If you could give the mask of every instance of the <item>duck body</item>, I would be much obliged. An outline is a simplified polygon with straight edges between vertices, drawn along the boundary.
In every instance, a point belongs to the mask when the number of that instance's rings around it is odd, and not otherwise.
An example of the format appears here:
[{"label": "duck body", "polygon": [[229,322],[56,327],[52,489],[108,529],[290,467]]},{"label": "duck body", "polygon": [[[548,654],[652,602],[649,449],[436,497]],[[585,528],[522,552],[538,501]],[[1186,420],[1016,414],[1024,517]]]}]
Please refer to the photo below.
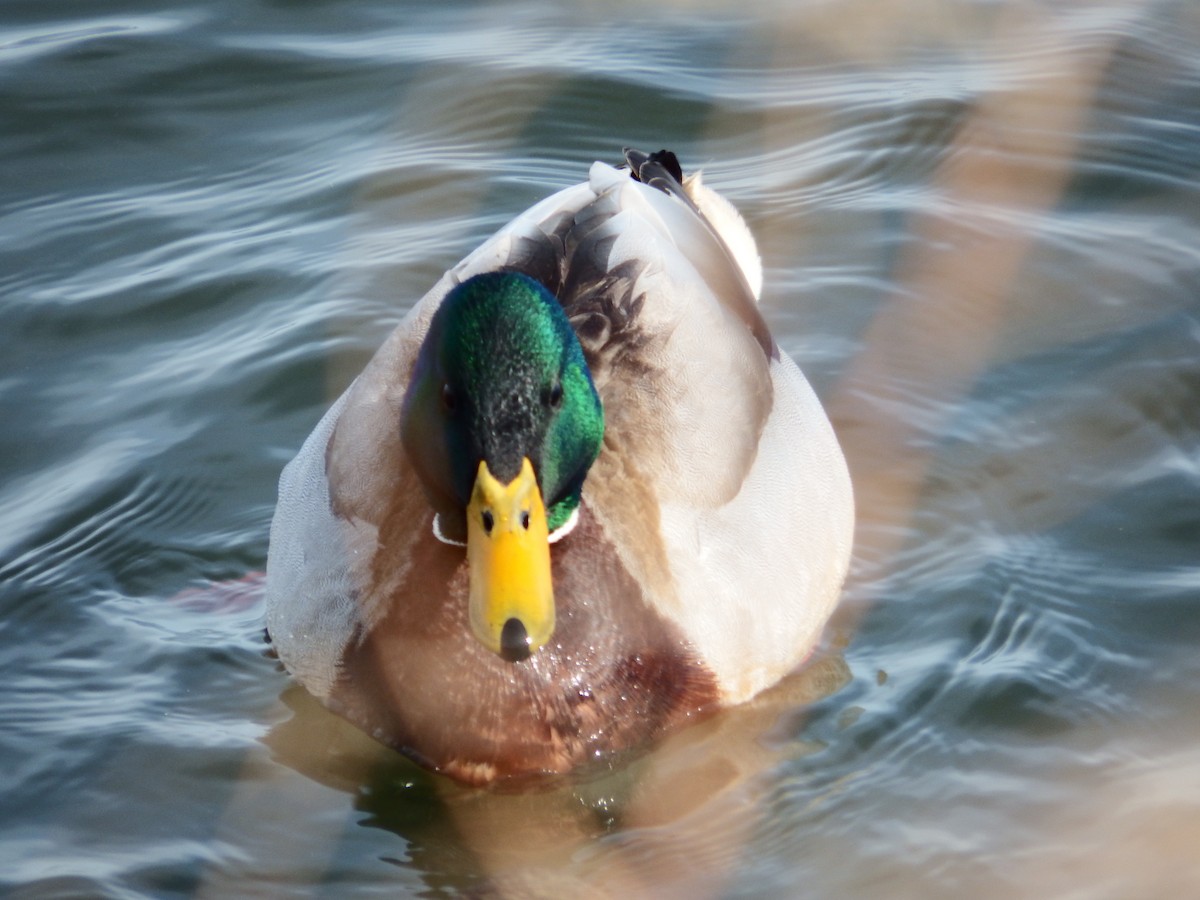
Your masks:
[{"label": "duck body", "polygon": [[[634,747],[695,716],[747,700],[791,671],[809,655],[839,595],[852,544],[853,504],[848,472],[831,426],[804,376],[773,342],[756,306],[762,271],[748,230],[731,206],[694,176],[684,180],[672,155],[630,153],[632,172],[595,163],[586,182],[559,192],[522,214],[445,275],[412,309],[355,382],[331,408],[282,475],[268,558],[267,627],[282,662],[313,695],[369,733],[432,769],[472,784],[558,772]],[[476,556],[458,544],[475,527],[474,543],[493,538],[490,512],[477,525],[483,469],[515,485],[522,458],[530,463],[544,498],[551,596],[548,629],[515,629],[532,650],[510,654],[513,622],[537,617],[503,613],[489,626],[476,600]],[[478,399],[471,384],[441,351],[461,307],[482,308],[472,297],[497,287],[517,292],[568,336],[545,377],[522,362],[504,368],[505,385],[528,383],[534,417],[519,451],[507,445],[511,422],[525,422],[507,387]],[[493,356],[520,356],[521,328],[505,320],[507,301],[478,326]],[[582,365],[589,382],[562,401]]]}]

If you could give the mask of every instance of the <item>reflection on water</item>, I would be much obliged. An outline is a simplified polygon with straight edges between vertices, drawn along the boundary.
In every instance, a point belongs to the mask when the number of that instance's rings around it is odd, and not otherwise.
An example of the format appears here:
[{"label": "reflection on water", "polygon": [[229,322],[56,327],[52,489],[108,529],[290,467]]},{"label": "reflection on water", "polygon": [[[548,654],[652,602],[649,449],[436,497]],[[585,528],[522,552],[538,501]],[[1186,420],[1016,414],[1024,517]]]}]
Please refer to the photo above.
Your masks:
[{"label": "reflection on water", "polygon": [[[9,3],[0,32],[4,186],[0,191],[0,451],[0,660],[7,688],[0,695],[0,887],[19,896],[440,894],[472,888],[579,895],[596,886],[655,896],[1168,896],[1199,887],[1197,761],[1200,442],[1200,11],[1174,3],[806,3],[554,6],[211,3],[179,9]],[[624,144],[671,147],[740,205],[759,237],[766,269],[765,315],[828,405],[851,462],[861,518],[851,584],[821,652],[805,670],[756,702],[681,733],[653,752],[532,794],[478,794],[445,787],[318,708],[263,652],[260,605],[244,590],[169,601],[185,588],[262,568],[277,472],[413,300],[489,231]]]}]

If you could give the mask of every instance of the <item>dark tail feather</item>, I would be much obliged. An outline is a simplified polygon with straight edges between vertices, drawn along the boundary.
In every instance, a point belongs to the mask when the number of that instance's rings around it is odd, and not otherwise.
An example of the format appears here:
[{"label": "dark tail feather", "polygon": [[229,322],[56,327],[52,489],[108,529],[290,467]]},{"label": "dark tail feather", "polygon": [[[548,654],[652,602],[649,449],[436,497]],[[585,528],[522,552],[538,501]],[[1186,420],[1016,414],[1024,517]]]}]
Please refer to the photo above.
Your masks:
[{"label": "dark tail feather", "polygon": [[699,215],[699,211],[682,186],[683,174],[681,166],[674,152],[664,149],[650,154],[628,147],[623,150],[624,157],[634,179],[678,198]]}]

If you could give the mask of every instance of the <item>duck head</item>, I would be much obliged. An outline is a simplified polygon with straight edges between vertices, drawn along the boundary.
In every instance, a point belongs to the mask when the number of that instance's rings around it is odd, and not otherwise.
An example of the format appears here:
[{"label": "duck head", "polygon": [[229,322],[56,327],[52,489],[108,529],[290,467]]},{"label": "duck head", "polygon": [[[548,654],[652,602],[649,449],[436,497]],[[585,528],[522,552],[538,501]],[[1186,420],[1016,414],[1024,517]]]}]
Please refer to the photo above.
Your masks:
[{"label": "duck head", "polygon": [[577,509],[584,480],[599,451],[603,434],[603,411],[579,342],[558,301],[538,281],[517,272],[494,272],[474,276],[451,290],[431,319],[403,405],[401,427],[402,444],[437,514],[437,526],[448,539],[466,542],[469,574],[469,618],[474,635],[484,646],[511,662],[523,660],[549,641],[556,621],[549,549],[550,534],[566,526]]}]

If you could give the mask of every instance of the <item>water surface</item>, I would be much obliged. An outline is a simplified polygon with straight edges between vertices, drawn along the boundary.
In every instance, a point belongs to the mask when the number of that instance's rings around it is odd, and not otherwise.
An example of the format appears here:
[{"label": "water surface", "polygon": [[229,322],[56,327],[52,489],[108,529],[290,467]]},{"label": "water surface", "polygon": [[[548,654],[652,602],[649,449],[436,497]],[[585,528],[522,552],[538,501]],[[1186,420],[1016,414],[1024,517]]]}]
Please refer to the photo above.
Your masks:
[{"label": "water surface", "polygon": [[[6,3],[0,19],[0,664],[0,893],[21,897],[448,896],[470,889],[577,896],[600,884],[653,896],[802,897],[1182,896],[1200,890],[1200,661],[1200,8],[1177,2],[598,3],[199,2]],[[765,317],[827,403],[851,463],[861,518],[851,581],[823,647],[806,670],[751,707],[718,717],[606,777],[515,798],[452,791],[318,708],[264,652],[257,592],[182,593],[262,568],[279,470],[407,309],[445,270],[505,220],[626,145],[671,148],[740,206],[759,238],[766,270]]]}]

